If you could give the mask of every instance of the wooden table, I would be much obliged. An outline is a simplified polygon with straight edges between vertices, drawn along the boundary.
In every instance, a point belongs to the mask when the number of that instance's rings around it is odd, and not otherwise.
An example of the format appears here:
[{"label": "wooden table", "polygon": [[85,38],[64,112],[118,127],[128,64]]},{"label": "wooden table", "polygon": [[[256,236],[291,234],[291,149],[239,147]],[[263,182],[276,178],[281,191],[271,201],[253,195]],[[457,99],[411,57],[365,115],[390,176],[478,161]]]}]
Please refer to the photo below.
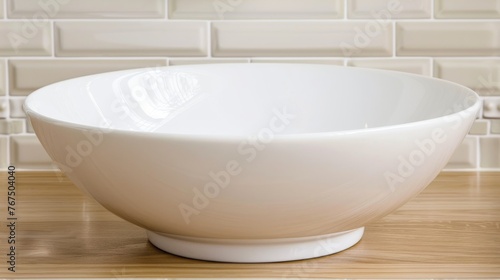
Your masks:
[{"label": "wooden table", "polygon": [[489,277],[500,278],[500,173],[443,173],[420,195],[392,214],[377,222],[368,225],[363,239],[351,249],[332,255],[310,260],[264,264],[236,264],[199,261],[175,256],[158,250],[147,241],[145,231],[113,215],[84,195],[60,173],[50,172],[17,172],[16,239],[16,273],[7,271],[8,236],[7,219],[7,178],[5,172],[0,175],[1,228],[0,241],[0,277],[107,277],[111,278],[144,277],[254,277],[280,278],[284,277],[307,278],[469,278]]}]

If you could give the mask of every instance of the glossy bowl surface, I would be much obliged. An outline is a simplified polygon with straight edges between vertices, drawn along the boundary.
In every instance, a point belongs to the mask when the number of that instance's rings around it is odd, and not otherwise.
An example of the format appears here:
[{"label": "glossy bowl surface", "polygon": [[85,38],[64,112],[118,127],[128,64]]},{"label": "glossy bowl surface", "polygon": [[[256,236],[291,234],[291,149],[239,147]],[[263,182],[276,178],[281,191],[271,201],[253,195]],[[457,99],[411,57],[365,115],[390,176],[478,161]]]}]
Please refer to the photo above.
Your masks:
[{"label": "glossy bowl surface", "polygon": [[215,64],[130,70],[93,75],[56,83],[36,91],[26,99],[25,108],[37,135],[49,155],[76,185],[113,213],[147,230],[150,241],[160,248],[178,255],[208,260],[240,262],[267,262],[309,258],[334,253],[354,245],[362,237],[364,225],[395,210],[426,187],[445,165],[470,128],[480,107],[479,98],[473,91],[446,81],[397,72],[321,65],[293,64]]}]

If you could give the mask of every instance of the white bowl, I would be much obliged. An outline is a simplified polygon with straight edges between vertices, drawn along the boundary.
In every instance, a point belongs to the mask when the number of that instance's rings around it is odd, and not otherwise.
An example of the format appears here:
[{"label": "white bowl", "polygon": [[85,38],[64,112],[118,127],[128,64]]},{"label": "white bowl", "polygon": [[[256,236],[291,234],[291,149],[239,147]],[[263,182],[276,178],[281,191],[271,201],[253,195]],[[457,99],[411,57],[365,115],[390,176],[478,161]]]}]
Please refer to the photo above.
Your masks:
[{"label": "white bowl", "polygon": [[36,91],[27,98],[25,108],[38,137],[50,156],[75,184],[116,215],[146,229],[150,241],[159,248],[177,255],[199,259],[229,262],[269,262],[311,258],[334,253],[349,248],[361,239],[364,225],[392,212],[425,188],[441,170],[468,131],[480,107],[480,100],[473,91],[450,82],[397,72],[319,65],[267,64],[220,64],[130,70],[88,76],[56,83]]}]

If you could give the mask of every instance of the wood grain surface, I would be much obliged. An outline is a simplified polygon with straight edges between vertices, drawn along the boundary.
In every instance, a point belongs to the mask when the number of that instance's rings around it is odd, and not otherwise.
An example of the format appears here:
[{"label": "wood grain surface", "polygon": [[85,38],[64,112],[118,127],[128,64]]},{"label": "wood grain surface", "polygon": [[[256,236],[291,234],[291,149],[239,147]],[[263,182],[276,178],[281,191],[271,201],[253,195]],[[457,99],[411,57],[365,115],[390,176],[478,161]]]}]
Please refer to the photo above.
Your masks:
[{"label": "wood grain surface", "polygon": [[0,218],[2,223],[0,235],[0,278],[27,277],[53,277],[74,278],[91,277],[114,278],[143,277],[201,277],[316,278],[500,278],[500,173],[494,172],[472,173],[441,173],[425,191],[395,212],[378,221],[367,226],[363,239],[351,249],[332,255],[310,260],[263,264],[241,264],[206,262],[179,257],[160,251],[147,241],[145,231],[111,214],[81,192],[59,172],[17,172],[16,218],[16,273],[7,270],[8,237],[7,218],[7,178],[5,172],[0,174]]}]

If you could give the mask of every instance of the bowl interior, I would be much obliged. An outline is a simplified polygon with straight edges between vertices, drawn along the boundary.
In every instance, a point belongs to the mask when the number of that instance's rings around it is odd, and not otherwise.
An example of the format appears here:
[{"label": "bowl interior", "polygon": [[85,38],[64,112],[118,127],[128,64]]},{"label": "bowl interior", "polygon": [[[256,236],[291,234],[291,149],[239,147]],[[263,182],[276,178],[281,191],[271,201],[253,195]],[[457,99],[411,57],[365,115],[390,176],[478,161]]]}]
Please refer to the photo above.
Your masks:
[{"label": "bowl interior", "polygon": [[345,131],[405,124],[445,116],[472,107],[478,100],[477,95],[468,89],[445,81],[395,72],[355,68],[318,65],[268,64],[216,64],[212,65],[180,66],[151,69],[138,69],[100,74],[64,81],[41,89],[28,97],[25,106],[27,111],[50,119],[75,125],[120,130],[193,135],[249,135],[262,128],[268,126],[273,117],[290,120],[285,129],[275,132],[279,134],[296,134]]}]

